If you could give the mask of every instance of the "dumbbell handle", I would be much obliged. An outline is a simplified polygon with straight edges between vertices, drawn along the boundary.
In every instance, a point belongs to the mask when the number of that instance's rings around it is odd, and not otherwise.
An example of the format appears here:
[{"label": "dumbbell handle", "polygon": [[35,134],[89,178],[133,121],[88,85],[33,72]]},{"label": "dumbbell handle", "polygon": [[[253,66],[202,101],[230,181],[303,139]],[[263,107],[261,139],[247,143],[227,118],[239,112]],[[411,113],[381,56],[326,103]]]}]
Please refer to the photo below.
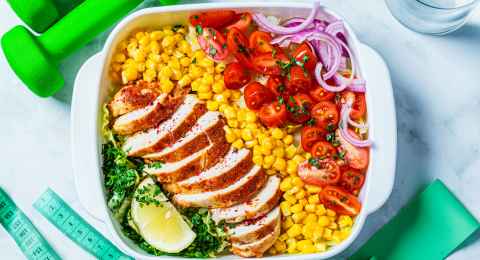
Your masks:
[{"label": "dumbbell handle", "polygon": [[38,40],[49,55],[56,60],[61,60],[90,41],[130,11],[140,4],[143,0],[86,0],[69,13],[40,36],[39,35]]}]

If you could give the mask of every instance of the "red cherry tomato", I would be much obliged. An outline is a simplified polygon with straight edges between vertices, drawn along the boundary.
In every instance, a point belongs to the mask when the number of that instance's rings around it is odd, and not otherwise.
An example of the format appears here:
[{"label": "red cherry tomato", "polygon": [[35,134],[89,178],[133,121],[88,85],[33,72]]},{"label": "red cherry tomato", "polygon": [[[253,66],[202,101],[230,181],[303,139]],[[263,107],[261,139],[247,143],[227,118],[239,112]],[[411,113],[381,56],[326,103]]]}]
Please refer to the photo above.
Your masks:
[{"label": "red cherry tomato", "polygon": [[224,45],[226,41],[222,34],[216,30],[212,28],[208,27],[209,28],[204,28],[202,34],[198,36],[198,41],[200,46],[205,53],[214,59],[218,60],[222,60],[226,58],[228,54],[228,52]]},{"label": "red cherry tomato", "polygon": [[265,53],[257,55],[254,56],[252,60],[253,66],[253,67],[257,72],[268,75],[281,75],[282,71],[282,69],[279,65],[279,63],[288,63],[289,61],[287,57],[284,53],[280,52],[280,53],[276,52],[274,56],[273,53]]},{"label": "red cherry tomato", "polygon": [[283,96],[285,93],[285,86],[283,82],[283,78],[280,76],[271,75],[268,79],[266,85],[277,97],[279,96]]},{"label": "red cherry tomato", "polygon": [[318,127],[315,127],[307,126],[303,128],[301,132],[301,144],[304,151],[309,152],[310,152],[312,148],[315,143],[324,139],[326,134],[325,130]]},{"label": "red cherry tomato", "polygon": [[362,188],[363,185],[365,180],[365,176],[357,170],[350,168],[346,169],[348,170],[343,171],[339,184],[339,186],[343,188],[348,191],[353,192],[357,191]]},{"label": "red cherry tomato", "polygon": [[[369,148],[363,147],[356,147],[351,144],[341,136],[339,128],[336,132],[336,138],[340,143],[339,150],[345,152],[345,159],[348,165],[352,168],[360,170],[366,169],[368,165],[369,161]],[[349,134],[355,137],[358,135],[352,130],[348,128]]]},{"label": "red cherry tomato", "polygon": [[312,118],[314,118],[317,126],[322,128],[323,129],[327,129],[328,125],[334,126],[336,127],[339,121],[339,114],[335,105],[335,104],[329,101],[324,101],[317,103],[312,109],[311,114]]},{"label": "red cherry tomato", "polygon": [[196,13],[191,15],[189,19],[191,24],[194,26],[198,25],[202,27],[212,27],[216,29],[220,29],[225,26],[232,23],[236,19],[236,15],[234,11],[222,10],[220,11],[212,11]]},{"label": "red cherry tomato", "polygon": [[337,152],[336,148],[330,143],[326,141],[317,141],[313,146],[310,152],[311,153],[313,157],[322,158],[332,158]]},{"label": "red cherry tomato", "polygon": [[366,113],[366,106],[365,95],[362,93],[356,93],[349,91],[344,91],[341,96],[339,103],[341,105],[345,104],[349,99],[352,103],[352,109],[350,113],[350,117],[355,120],[356,120],[360,119],[364,117]]},{"label": "red cherry tomato", "polygon": [[251,56],[250,51],[248,47],[248,39],[238,28],[234,27],[229,30],[227,37],[227,45],[228,49],[235,57],[241,64],[247,68],[253,68],[251,61]]},{"label": "red cherry tomato", "polygon": [[303,93],[308,93],[309,90],[311,86],[311,78],[308,72],[304,71],[301,67],[296,65],[296,66],[291,67],[289,73],[289,77],[285,77],[285,86],[289,93],[293,93],[295,94],[300,92]]},{"label": "red cherry tomato", "polygon": [[318,61],[316,56],[312,49],[308,44],[304,42],[296,49],[293,55],[294,58],[299,62],[303,63],[305,68],[309,71],[313,71]]},{"label": "red cherry tomato", "polygon": [[245,103],[248,108],[252,110],[257,110],[261,108],[263,104],[269,103],[275,99],[274,94],[267,88],[261,84],[257,82],[252,82],[246,86],[244,90],[244,97]]},{"label": "red cherry tomato", "polygon": [[248,29],[250,25],[252,22],[252,17],[250,13],[246,12],[247,13],[241,13],[237,15],[237,21],[234,23],[226,27],[227,31],[234,27],[245,33]]},{"label": "red cherry tomato", "polygon": [[258,115],[261,122],[268,127],[279,127],[283,125],[287,120],[288,116],[287,110],[285,104],[281,104],[277,101],[268,104],[264,104],[260,110]]},{"label": "red cherry tomato", "polygon": [[332,186],[326,186],[320,193],[320,198],[322,203],[328,208],[334,211],[338,214],[348,215],[351,216],[355,216],[359,214],[361,209],[361,204],[357,198],[346,191],[338,187]]},{"label": "red cherry tomato", "polygon": [[321,186],[332,185],[336,184],[340,179],[341,175],[339,166],[331,159],[327,159],[321,160],[313,159],[315,162],[315,166],[313,165],[307,160],[302,163],[298,166],[298,175],[305,183],[315,185]]},{"label": "red cherry tomato", "polygon": [[317,85],[317,86],[309,91],[309,93],[312,98],[315,102],[328,101],[332,100],[335,97],[335,93],[331,92],[328,91],[323,88],[322,87]]},{"label": "red cherry tomato", "polygon": [[255,53],[271,53],[274,49],[274,47],[269,43],[272,39],[271,35],[268,33],[261,31],[255,31],[250,35],[249,39],[250,49],[254,50]]},{"label": "red cherry tomato", "polygon": [[289,96],[288,98],[287,105],[288,103],[287,109],[289,113],[289,117],[290,121],[291,121],[298,124],[302,124],[309,120],[310,118],[310,110],[312,107],[313,102],[309,96],[305,94],[298,94],[293,96]]},{"label": "red cherry tomato", "polygon": [[247,69],[246,69],[237,62],[232,62],[234,63],[229,63],[226,67],[224,73],[224,79],[226,88],[231,89],[239,89],[241,88],[251,80],[251,76],[248,71]]}]

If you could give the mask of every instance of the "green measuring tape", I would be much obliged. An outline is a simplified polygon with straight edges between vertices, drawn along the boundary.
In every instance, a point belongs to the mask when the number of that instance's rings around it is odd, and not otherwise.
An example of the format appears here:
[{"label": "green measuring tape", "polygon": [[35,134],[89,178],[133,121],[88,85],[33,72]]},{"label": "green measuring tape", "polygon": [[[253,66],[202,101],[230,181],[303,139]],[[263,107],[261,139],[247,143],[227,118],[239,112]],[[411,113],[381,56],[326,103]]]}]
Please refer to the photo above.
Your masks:
[{"label": "green measuring tape", "polygon": [[16,205],[10,197],[6,194],[4,190],[0,188],[0,223],[12,237],[21,250],[28,259],[43,260],[52,260],[61,259],[58,255],[36,228],[29,219]]},{"label": "green measuring tape", "polygon": [[133,258],[124,254],[108,240],[81,217],[60,198],[55,192],[48,188],[33,205],[35,209],[36,209],[64,234],[84,249],[99,259],[109,260],[112,259],[133,259]]}]

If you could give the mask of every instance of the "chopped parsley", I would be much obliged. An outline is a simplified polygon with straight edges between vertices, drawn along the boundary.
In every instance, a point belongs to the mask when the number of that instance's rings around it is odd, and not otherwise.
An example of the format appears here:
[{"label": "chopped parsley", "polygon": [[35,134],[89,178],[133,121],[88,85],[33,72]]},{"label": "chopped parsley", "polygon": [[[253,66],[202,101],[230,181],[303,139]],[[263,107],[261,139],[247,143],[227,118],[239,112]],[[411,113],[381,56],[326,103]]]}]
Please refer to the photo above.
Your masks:
[{"label": "chopped parsley", "polygon": [[180,24],[177,24],[173,26],[172,30],[175,32],[176,32],[181,29],[185,27],[184,26]]},{"label": "chopped parsley", "polygon": [[162,163],[160,162],[153,162],[155,163],[151,163],[149,166],[155,169],[160,169],[162,167]]},{"label": "chopped parsley", "polygon": [[314,126],[316,123],[315,119],[313,118],[311,118],[305,123],[309,126]]},{"label": "chopped parsley", "polygon": [[217,49],[211,44],[210,43],[209,51],[209,55],[212,57],[216,56],[217,52]]},{"label": "chopped parsley", "polygon": [[152,204],[156,206],[160,206],[161,202],[158,198],[159,195],[162,194],[162,191],[158,185],[154,184],[147,184],[142,187],[137,189],[134,196],[136,201],[139,202],[140,206],[141,207]]},{"label": "chopped parsley", "polygon": [[345,160],[345,153],[346,155],[345,151],[341,151],[339,152],[333,156],[335,160],[336,159],[337,161],[337,159],[341,160]]},{"label": "chopped parsley", "polygon": [[195,56],[194,58],[193,58],[191,63],[194,64],[198,63],[197,62],[197,60]]},{"label": "chopped parsley", "polygon": [[204,34],[203,33],[203,29],[200,25],[196,25],[195,28],[198,35]]}]

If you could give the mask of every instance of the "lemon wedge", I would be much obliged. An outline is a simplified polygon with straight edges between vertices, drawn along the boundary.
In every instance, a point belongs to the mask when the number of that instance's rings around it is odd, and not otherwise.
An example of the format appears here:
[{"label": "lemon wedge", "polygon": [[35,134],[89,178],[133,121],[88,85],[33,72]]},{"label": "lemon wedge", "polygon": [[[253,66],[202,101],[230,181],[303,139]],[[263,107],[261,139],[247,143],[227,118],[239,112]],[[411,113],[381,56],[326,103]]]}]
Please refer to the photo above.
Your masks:
[{"label": "lemon wedge", "polygon": [[171,253],[176,253],[188,247],[194,240],[196,235],[191,229],[173,205],[168,200],[164,194],[160,192],[159,187],[151,178],[147,177],[138,186],[131,204],[131,215],[134,223],[138,229],[140,234],[148,244],[164,252]]}]

